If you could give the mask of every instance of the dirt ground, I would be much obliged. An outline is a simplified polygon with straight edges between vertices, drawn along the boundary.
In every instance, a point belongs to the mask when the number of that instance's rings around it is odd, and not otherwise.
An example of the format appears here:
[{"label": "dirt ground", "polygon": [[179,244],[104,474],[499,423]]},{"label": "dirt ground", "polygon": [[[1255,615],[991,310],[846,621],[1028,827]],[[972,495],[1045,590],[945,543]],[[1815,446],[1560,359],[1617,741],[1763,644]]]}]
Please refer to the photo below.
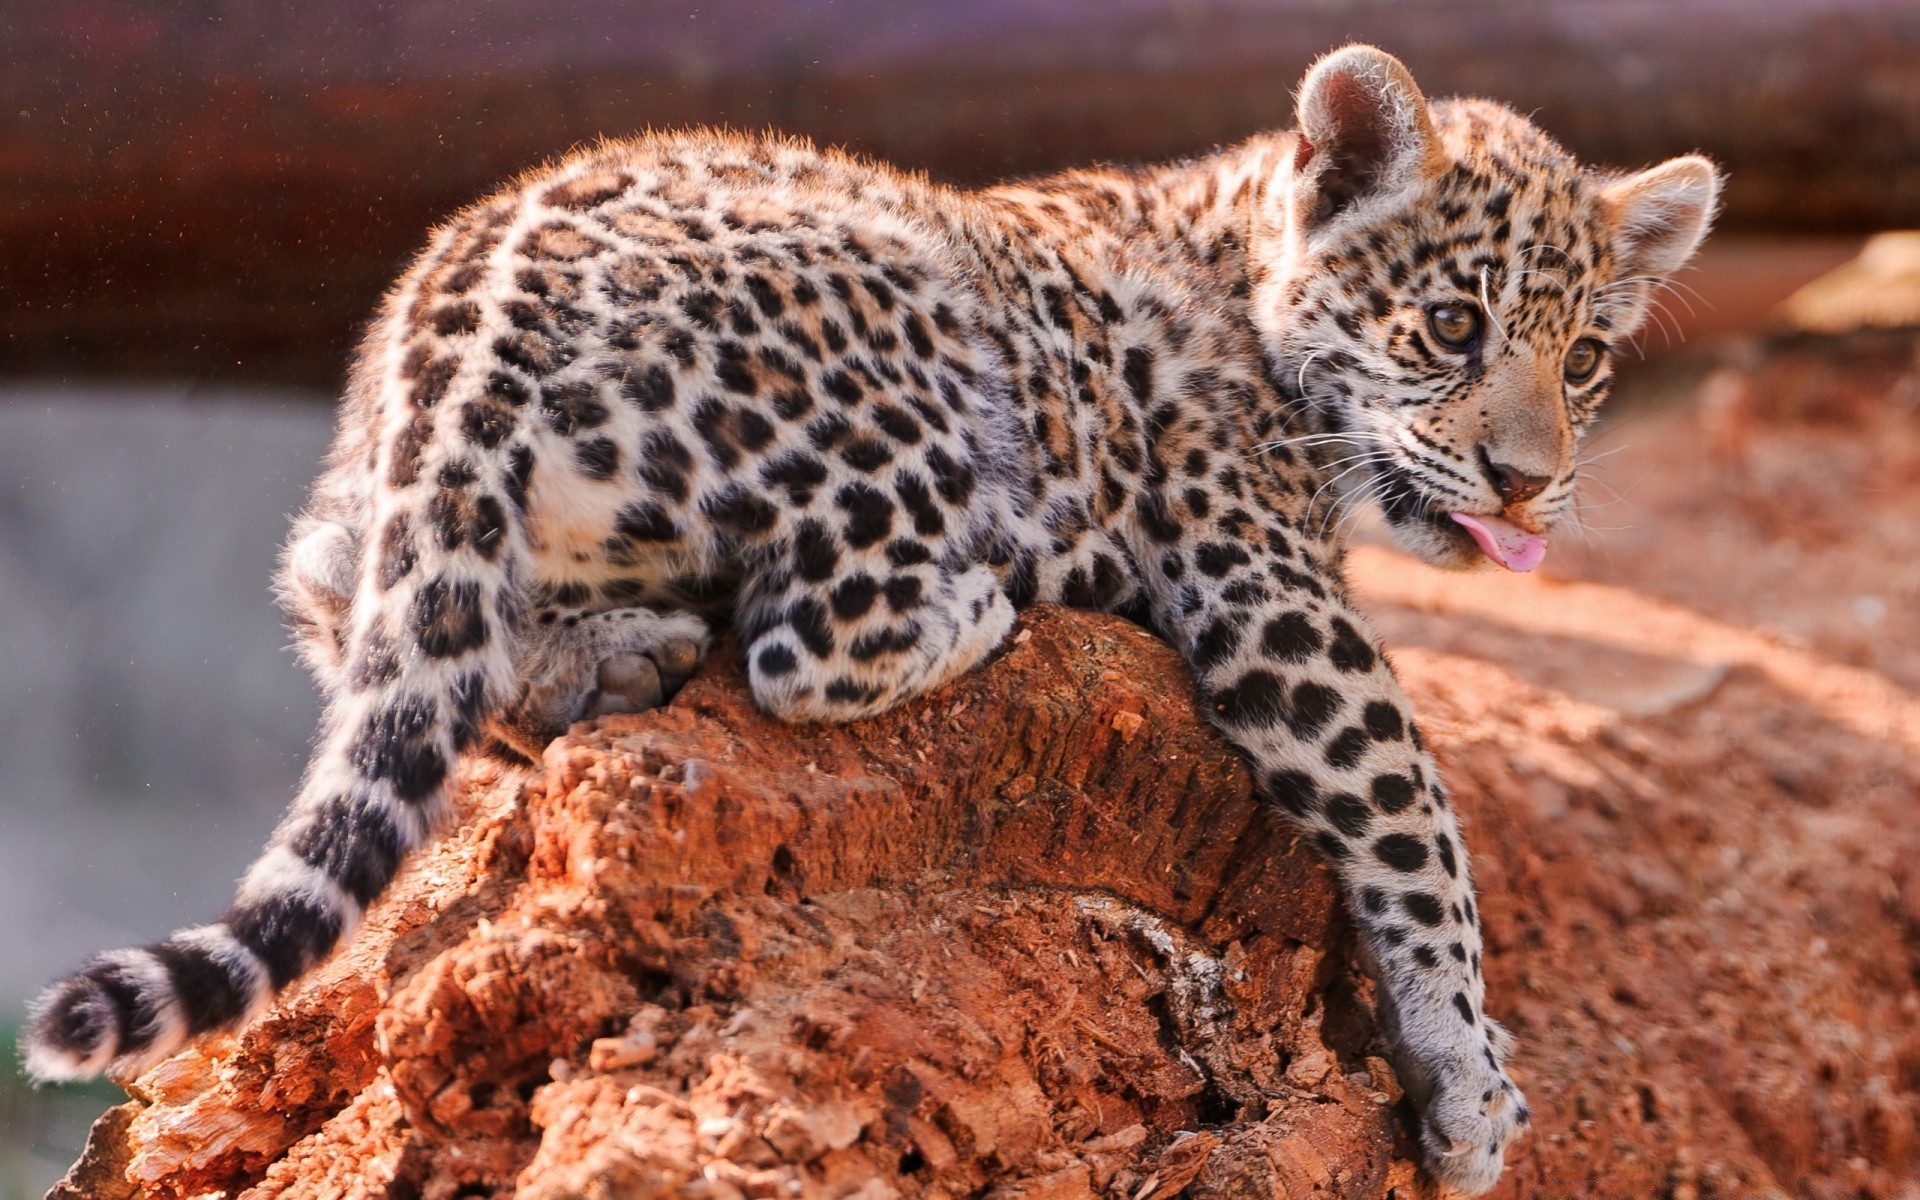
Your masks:
[{"label": "dirt ground", "polygon": [[[752,712],[735,668],[716,663],[666,711],[576,731],[532,774],[471,771],[465,829],[407,873],[353,946],[247,1033],[190,1051],[133,1083],[134,1101],[109,1114],[61,1197],[863,1197],[1413,1197],[1428,1194],[1406,1157],[1405,1106],[1380,1050],[1343,917],[1319,865],[1251,801],[1239,764],[1197,721],[1181,664],[1145,632],[1110,618],[1039,610],[1003,658],[919,704],[850,729],[795,736]],[[1539,575],[1440,575],[1367,543],[1350,565],[1454,788],[1483,890],[1490,1012],[1508,1021],[1536,1120],[1496,1196],[1912,1200],[1920,1194],[1920,366],[1910,338],[1865,336],[1755,348],[1668,407],[1620,423],[1594,451],[1583,511],[1591,543],[1563,536]]]}]

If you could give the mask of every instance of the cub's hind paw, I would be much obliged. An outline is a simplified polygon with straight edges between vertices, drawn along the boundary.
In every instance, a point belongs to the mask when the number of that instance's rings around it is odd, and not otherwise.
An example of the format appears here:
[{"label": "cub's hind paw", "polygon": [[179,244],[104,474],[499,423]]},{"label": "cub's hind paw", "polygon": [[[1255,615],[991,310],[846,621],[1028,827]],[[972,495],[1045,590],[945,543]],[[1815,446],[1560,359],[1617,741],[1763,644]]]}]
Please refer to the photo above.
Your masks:
[{"label": "cub's hind paw", "polygon": [[587,716],[641,712],[660,705],[668,693],[662,671],[653,659],[634,653],[620,653],[602,662],[597,671],[598,687],[587,705]]},{"label": "cub's hind paw", "polygon": [[638,608],[557,617],[526,632],[517,662],[522,680],[521,694],[493,720],[495,736],[526,758],[537,760],[545,745],[578,720],[611,714],[641,712],[665,704],[686,681],[702,659],[709,641],[705,622],[687,613],[662,613]]},{"label": "cub's hind paw", "polygon": [[[705,638],[703,630],[701,637],[670,636],[642,651],[617,653],[602,662],[596,674],[601,695],[634,696],[639,708],[618,708],[607,711],[635,711],[655,706],[676,693],[692,674],[704,654]],[[657,684],[659,695],[649,702],[639,699],[650,685],[648,681]]]},{"label": "cub's hind paw", "polygon": [[1475,1196],[1492,1188],[1503,1171],[1505,1150],[1530,1124],[1531,1117],[1523,1095],[1489,1054],[1483,1054],[1468,1061],[1434,1068],[1432,1090],[1420,1108],[1420,1139],[1426,1168],[1437,1180],[1461,1192]]}]

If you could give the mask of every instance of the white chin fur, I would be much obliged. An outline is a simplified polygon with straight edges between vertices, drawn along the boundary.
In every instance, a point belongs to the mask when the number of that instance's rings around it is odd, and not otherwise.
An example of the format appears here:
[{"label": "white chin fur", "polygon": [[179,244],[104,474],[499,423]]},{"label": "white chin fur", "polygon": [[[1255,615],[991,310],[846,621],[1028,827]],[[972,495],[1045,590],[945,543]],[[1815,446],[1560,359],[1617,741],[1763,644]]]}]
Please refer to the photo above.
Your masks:
[{"label": "white chin fur", "polygon": [[1477,547],[1428,527],[1423,522],[1413,521],[1403,525],[1387,521],[1386,525],[1396,546],[1430,566],[1446,570],[1469,571],[1489,569],[1494,565]]}]

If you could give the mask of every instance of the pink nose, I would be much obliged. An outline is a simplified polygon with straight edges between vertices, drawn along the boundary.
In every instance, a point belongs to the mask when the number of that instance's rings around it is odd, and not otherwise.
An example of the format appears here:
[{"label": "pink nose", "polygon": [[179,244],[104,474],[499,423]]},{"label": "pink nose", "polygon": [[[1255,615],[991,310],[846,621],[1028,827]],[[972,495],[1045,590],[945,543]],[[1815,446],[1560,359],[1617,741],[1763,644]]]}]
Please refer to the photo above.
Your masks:
[{"label": "pink nose", "polygon": [[1493,461],[1483,443],[1478,449],[1480,462],[1484,472],[1504,503],[1508,505],[1524,503],[1541,493],[1551,481],[1551,477],[1529,474],[1506,464]]}]

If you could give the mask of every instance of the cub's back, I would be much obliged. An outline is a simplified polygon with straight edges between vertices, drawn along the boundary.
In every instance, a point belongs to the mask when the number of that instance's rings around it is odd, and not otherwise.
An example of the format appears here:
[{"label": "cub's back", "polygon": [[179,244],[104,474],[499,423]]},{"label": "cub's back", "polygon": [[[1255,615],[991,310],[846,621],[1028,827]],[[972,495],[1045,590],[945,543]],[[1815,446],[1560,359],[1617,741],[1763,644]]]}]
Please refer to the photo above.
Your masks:
[{"label": "cub's back", "polygon": [[[687,593],[686,583],[722,572],[744,547],[782,534],[824,488],[883,469],[902,448],[974,470],[981,451],[969,427],[992,365],[978,343],[979,307],[953,234],[969,198],[916,177],[795,142],[695,132],[604,144],[531,175],[450,220],[390,297],[361,354],[330,475],[316,492],[315,507],[357,530],[362,546],[376,542],[383,501],[437,486],[476,456],[505,457],[508,499],[522,514],[537,579],[568,599],[610,588],[619,603]],[[444,512],[448,539],[492,513]]]}]

